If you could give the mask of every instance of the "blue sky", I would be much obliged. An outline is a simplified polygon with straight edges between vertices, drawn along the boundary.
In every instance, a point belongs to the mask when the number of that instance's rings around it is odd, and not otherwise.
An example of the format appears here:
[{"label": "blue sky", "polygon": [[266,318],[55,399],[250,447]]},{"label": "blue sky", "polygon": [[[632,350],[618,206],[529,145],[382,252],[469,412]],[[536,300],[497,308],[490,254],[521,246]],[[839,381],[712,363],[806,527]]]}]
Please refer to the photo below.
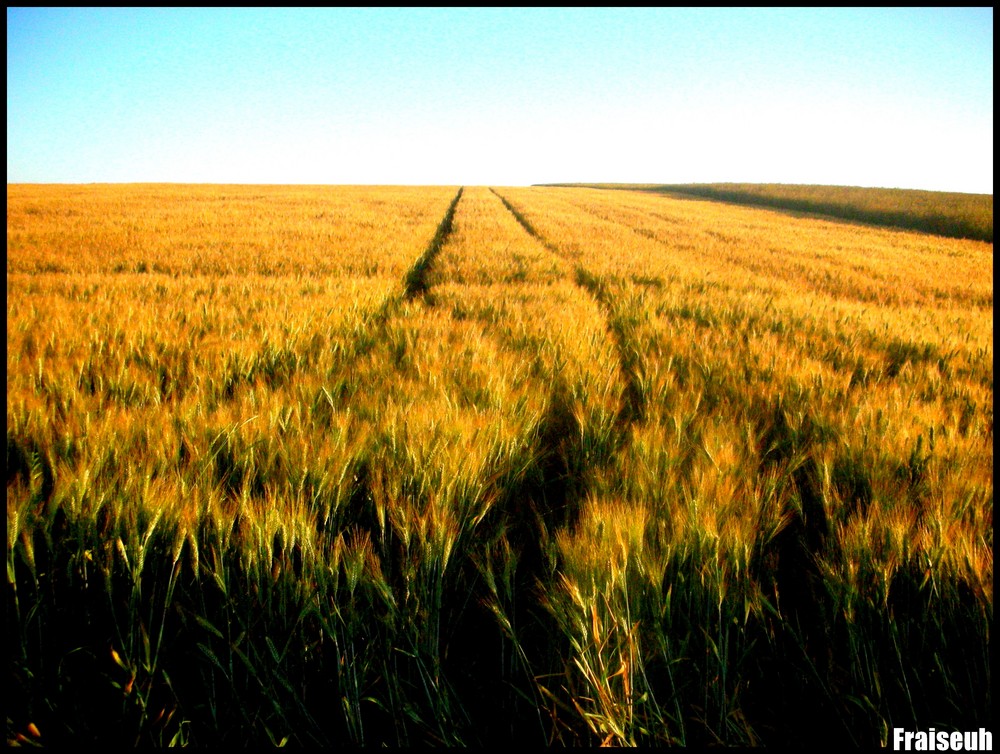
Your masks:
[{"label": "blue sky", "polygon": [[11,182],[162,182],[504,185],[578,181],[677,183],[729,181],[836,184],[993,193],[993,9],[7,9],[7,180]]}]

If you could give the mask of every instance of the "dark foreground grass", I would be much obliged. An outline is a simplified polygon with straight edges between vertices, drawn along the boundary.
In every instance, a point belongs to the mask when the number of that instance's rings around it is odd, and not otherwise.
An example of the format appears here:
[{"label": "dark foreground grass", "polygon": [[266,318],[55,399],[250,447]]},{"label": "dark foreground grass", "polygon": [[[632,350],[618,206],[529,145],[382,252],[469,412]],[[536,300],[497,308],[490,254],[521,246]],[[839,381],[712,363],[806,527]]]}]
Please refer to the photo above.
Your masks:
[{"label": "dark foreground grass", "polygon": [[[959,583],[931,582],[916,567],[898,572],[882,605],[869,594],[846,598],[816,582],[778,612],[770,605],[783,563],[802,542],[787,543],[785,553],[762,550],[743,574],[724,574],[698,550],[663,554],[663,574],[652,580],[639,559],[624,563],[618,586],[590,595],[566,593],[544,562],[556,553],[543,543],[540,561],[511,535],[523,527],[499,515],[478,542],[454,554],[449,572],[420,574],[395,561],[406,548],[363,531],[320,538],[315,549],[273,541],[270,563],[248,557],[247,533],[206,518],[181,545],[173,522],[75,518],[59,510],[24,533],[9,556],[7,589],[8,741],[57,745],[277,745],[590,745],[604,741],[645,745],[809,745],[818,737],[841,746],[877,746],[887,741],[887,722],[913,730],[932,719],[973,731],[991,718],[991,610]],[[434,583],[434,621],[408,597]],[[433,662],[423,645],[434,643]]]}]

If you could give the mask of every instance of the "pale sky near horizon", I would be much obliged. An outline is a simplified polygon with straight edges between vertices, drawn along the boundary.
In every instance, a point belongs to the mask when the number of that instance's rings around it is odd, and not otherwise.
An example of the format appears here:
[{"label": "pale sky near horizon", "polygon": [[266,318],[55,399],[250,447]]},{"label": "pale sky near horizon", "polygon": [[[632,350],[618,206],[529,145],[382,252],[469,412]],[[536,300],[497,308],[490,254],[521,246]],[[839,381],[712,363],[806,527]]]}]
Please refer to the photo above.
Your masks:
[{"label": "pale sky near horizon", "polygon": [[551,182],[771,182],[894,187],[993,194],[993,8],[679,9],[7,9],[7,182],[165,182],[360,184],[524,185]]}]

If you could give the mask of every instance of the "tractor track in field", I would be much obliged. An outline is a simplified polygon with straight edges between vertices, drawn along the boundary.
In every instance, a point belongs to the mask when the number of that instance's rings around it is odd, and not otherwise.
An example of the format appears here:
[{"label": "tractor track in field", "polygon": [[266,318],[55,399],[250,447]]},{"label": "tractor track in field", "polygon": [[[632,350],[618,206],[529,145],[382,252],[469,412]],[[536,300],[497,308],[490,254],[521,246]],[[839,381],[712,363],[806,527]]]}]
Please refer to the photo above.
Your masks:
[{"label": "tractor track in field", "polygon": [[422,296],[426,299],[430,287],[427,278],[435,259],[453,230],[453,221],[456,210],[465,188],[461,186],[451,202],[428,245],[403,278],[403,291],[401,295],[391,294],[385,298],[380,306],[366,317],[367,327],[377,332],[384,333],[387,323],[396,313],[400,304]]},{"label": "tractor track in field", "polygon": [[465,188],[461,187],[457,192],[431,240],[423,253],[408,272],[404,279],[404,299],[409,300],[421,295],[425,295],[429,288],[427,277],[434,260],[447,240],[453,229],[453,221],[456,210]]},{"label": "tractor track in field", "polygon": [[619,430],[623,430],[631,424],[645,417],[645,396],[642,386],[642,370],[629,317],[616,309],[610,292],[604,279],[592,273],[581,264],[573,260],[554,243],[545,237],[531,223],[509,200],[492,188],[491,192],[498,198],[526,232],[552,253],[573,264],[574,272],[574,282],[594,299],[604,313],[608,330],[614,342],[619,364],[619,369],[625,386],[622,405],[618,415]]}]

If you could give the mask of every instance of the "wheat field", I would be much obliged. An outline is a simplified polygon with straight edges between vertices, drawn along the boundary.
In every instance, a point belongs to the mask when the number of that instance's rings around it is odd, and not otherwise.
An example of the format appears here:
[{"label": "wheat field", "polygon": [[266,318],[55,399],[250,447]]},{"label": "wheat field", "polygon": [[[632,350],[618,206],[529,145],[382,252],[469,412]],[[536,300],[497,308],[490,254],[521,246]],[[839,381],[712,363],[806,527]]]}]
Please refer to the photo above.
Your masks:
[{"label": "wheat field", "polygon": [[806,745],[885,746],[893,728],[973,730],[992,721],[990,634],[993,612],[993,244],[643,192],[591,188],[147,185],[7,185],[7,543],[8,743],[122,745]]}]

